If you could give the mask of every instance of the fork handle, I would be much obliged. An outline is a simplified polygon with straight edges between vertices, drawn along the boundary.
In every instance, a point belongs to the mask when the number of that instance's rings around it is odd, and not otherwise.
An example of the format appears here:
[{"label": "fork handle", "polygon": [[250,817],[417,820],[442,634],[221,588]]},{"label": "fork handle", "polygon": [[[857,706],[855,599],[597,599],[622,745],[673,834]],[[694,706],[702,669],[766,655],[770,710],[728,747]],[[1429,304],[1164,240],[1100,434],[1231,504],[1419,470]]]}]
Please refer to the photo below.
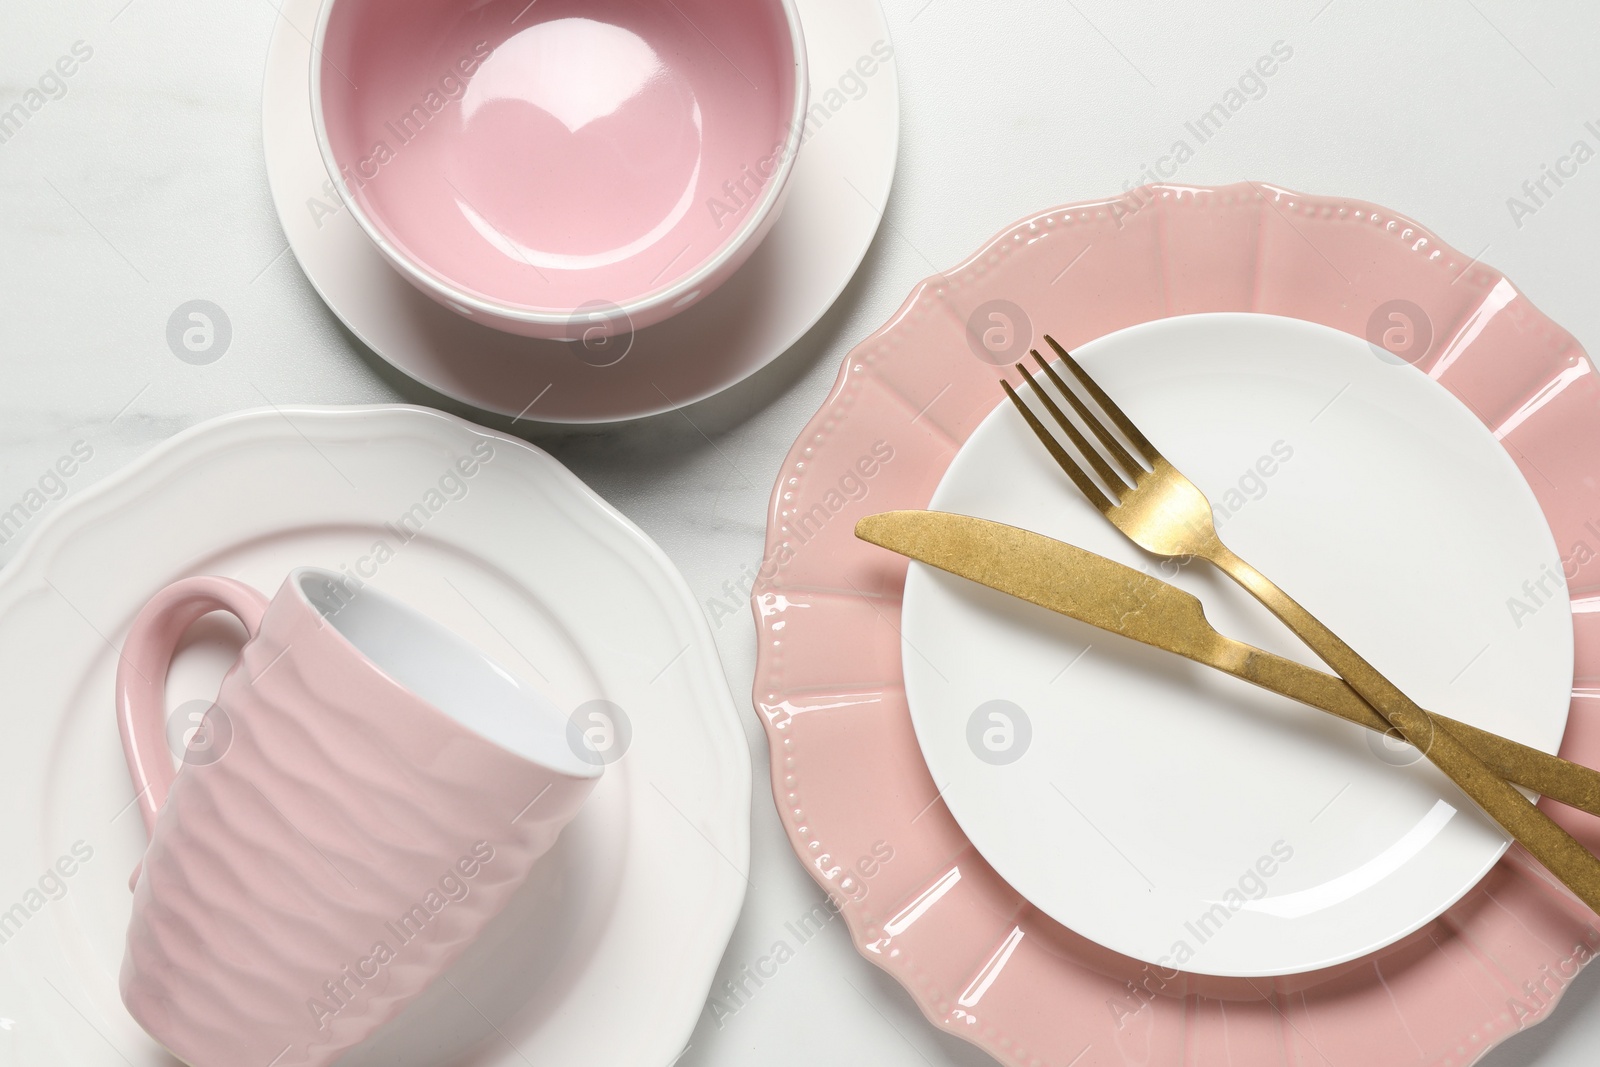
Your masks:
[{"label": "fork handle", "polygon": [[1490,770],[1477,755],[1296,601],[1216,539],[1203,555],[1258,600],[1347,682],[1377,713],[1451,779],[1471,799],[1592,910],[1600,914],[1600,861],[1510,784]]},{"label": "fork handle", "polygon": [[[1494,774],[1545,797],[1600,817],[1600,772],[1432,711],[1428,712],[1436,722],[1474,752]],[[1343,679],[1241,643],[1230,642],[1229,651],[1221,657],[1202,661],[1263,688],[1320,709],[1377,732],[1389,732],[1393,730]]]}]

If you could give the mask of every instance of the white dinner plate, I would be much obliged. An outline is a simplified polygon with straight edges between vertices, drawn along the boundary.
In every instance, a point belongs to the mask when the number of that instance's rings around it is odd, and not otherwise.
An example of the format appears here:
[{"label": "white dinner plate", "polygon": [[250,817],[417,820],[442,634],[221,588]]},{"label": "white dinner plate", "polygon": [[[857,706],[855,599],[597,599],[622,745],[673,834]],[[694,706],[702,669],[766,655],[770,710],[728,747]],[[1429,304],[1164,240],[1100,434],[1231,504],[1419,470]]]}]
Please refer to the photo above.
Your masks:
[{"label": "white dinner plate", "polygon": [[[0,760],[0,797],[11,816],[0,827],[0,1063],[47,1067],[152,1067],[176,1063],[126,1014],[117,987],[132,896],[127,881],[146,844],[114,721],[113,682],[118,650],[136,611],[157,590],[182,576],[209,572],[239,578],[270,595],[293,566],[312,565],[355,573],[470,639],[569,713],[598,698],[622,710],[582,723],[614,757],[594,794],[504,913],[448,974],[381,1032],[339,1062],[357,1067],[506,1067],[590,1063],[668,1067],[688,1042],[748,885],[749,751],[705,621],[678,572],[648,538],[542,450],[425,408],[297,408],[232,414],[186,431],[55,511],[0,577],[0,685],[8,715]],[[185,708],[210,701],[243,636],[234,620],[214,614],[195,628],[173,665],[167,702],[181,726]],[[493,451],[465,478],[455,461]]]},{"label": "white dinner plate", "polygon": [[809,58],[810,96],[806,133],[779,218],[752,257],[714,293],[677,316],[630,336],[616,336],[589,351],[580,344],[518,337],[471,322],[424,296],[389,266],[337,199],[318,150],[310,108],[310,42],[321,0],[282,0],[270,47],[263,90],[263,138],[270,188],[287,239],[310,282],[345,325],[380,357],[435,391],[487,411],[555,424],[609,422],[652,415],[707,397],[757,372],[793,345],[832,306],[860,263],[879,225],[892,183],[898,144],[898,81],[888,27],[877,0],[797,0]]},{"label": "white dinner plate", "polygon": [[[1394,941],[1441,913],[1477,882],[1508,846],[1502,833],[1413,749],[1209,670],[913,563],[902,611],[906,688],[919,743],[950,811],[993,868],[1042,911],[1098,943],[1159,966],[1234,977],[1296,973],[1348,961]],[[1424,706],[1554,753],[1564,732],[1573,672],[1572,624],[1558,550],[1531,490],[1495,437],[1458,400],[1410,365],[1380,357],[1362,340],[1320,325],[1266,315],[1218,314],[1162,319],[1102,337],[1074,353],[1147,435],[1214,503],[1223,540],[1313,612]],[[1256,603],[1207,564],[1164,562],[1135,548],[1077,493],[1009,404],[1001,403],[961,448],[929,505],[1037,530],[1139,568],[1197,593],[1222,632],[1312,665],[1318,662]],[[1511,597],[1528,604],[1527,582],[1543,590],[1532,613],[1511,610]]]}]

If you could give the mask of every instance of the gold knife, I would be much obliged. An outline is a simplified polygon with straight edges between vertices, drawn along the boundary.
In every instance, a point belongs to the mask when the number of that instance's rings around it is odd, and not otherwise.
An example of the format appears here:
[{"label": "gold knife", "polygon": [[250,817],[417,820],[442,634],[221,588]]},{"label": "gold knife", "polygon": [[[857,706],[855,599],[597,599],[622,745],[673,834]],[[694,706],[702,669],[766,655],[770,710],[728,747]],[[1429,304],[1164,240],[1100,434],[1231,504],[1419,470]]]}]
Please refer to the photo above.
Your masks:
[{"label": "gold knife", "polygon": [[[1389,733],[1392,727],[1341,679],[1222,635],[1207,621],[1199,598],[1170,584],[1083,549],[1037,533],[983,519],[934,511],[895,511],[864,517],[855,527],[858,538],[1088,624],[1176,654],[1381,733]],[[1510,782],[1592,814],[1600,815],[1600,772],[1444,716],[1430,713],[1494,772]]]}]

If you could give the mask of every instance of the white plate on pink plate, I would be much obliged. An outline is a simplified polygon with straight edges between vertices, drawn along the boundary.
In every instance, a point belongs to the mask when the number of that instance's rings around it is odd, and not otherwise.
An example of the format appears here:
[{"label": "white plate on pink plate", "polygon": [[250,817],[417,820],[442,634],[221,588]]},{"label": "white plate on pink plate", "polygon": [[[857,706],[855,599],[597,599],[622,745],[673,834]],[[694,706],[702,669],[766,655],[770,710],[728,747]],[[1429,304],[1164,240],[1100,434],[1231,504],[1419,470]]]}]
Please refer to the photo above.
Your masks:
[{"label": "white plate on pink plate", "polygon": [[332,310],[361,341],[394,367],[437,392],[478,408],[521,419],[554,423],[604,423],[648,416],[705,398],[755,374],[794,344],[832,306],[860,263],[879,225],[893,178],[898,142],[898,84],[889,29],[876,1],[797,0],[808,58],[810,97],[806,131],[778,220],[747,262],[704,300],[657,325],[584,343],[518,337],[469,321],[420,293],[391,267],[342,205],[320,156],[312,120],[310,93],[311,44],[321,0],[282,0],[270,47],[263,89],[263,138],[270,188],[287,239],[309,280]]},{"label": "white plate on pink plate", "polygon": [[[132,900],[127,879],[147,844],[120,749],[111,694],[119,649],[135,612],[157,589],[186,574],[221,574],[270,589],[294,566],[317,565],[354,575],[414,605],[483,649],[577,720],[611,761],[600,785],[503,914],[447,974],[390,1024],[339,1062],[356,1067],[517,1067],[529,1063],[622,1063],[668,1067],[687,1043],[745,897],[749,842],[750,754],[704,619],[677,571],[649,539],[540,449],[430,409],[394,407],[285,409],[231,414],[185,431],[54,512],[0,576],[0,677],[10,717],[0,763],[0,869],[8,873],[0,913],[0,1063],[48,1067],[166,1067],[175,1063],[126,1013],[117,983]],[[235,658],[243,631],[219,614],[198,625],[176,657],[167,694],[176,744]]]},{"label": "white plate on pink plate", "polygon": [[[911,720],[902,636],[908,561],[853,537],[855,520],[872,512],[929,506],[948,470],[999,404],[998,377],[1046,330],[1071,349],[1158,319],[1223,312],[1298,318],[1371,343],[1372,369],[1415,375],[1464,403],[1506,451],[1539,504],[1567,576],[1575,672],[1561,755],[1594,766],[1600,759],[1600,524],[1600,380],[1576,339],[1537,310],[1507,279],[1406,217],[1369,203],[1247,183],[1217,188],[1153,186],[1116,198],[1052,208],[1017,221],[960,264],[920,284],[886,325],[849,353],[834,391],[795,443],[776,481],[763,571],[753,591],[760,640],[754,694],[770,742],[774,800],[797,857],[834,899],[861,954],[895,977],[931,1022],[1009,1064],[1048,1067],[1095,1064],[1363,1064],[1369,1067],[1465,1067],[1510,1034],[1549,1017],[1571,980],[1600,950],[1593,914],[1514,846],[1458,902],[1396,943],[1341,964],[1293,975],[1226,977],[1159,967],[1105,947],[1053,919],[999,875],[944,802]],[[1316,455],[1315,448],[1279,468],[1268,496],[1250,502],[1237,454],[1198,452],[1194,470],[1235,514],[1222,530],[1244,529]],[[1600,822],[1557,804],[1540,804],[1588,848],[1600,848]],[[1556,578],[1541,570],[1502,592],[1532,606],[1522,582],[1545,581],[1539,611],[1562,612]],[[1159,400],[1170,383],[1116,379],[1134,405],[1136,385]],[[1215,405],[1209,429],[1226,445],[1234,425]],[[893,847],[894,864],[868,865],[876,843]],[[1313,730],[1319,713],[1284,707]],[[1270,858],[1275,835],[1245,859]],[[1116,796],[1137,795],[1141,782],[1124,782]],[[1069,675],[1107,651],[1100,643]],[[1093,792],[1074,803],[1112,803]],[[1249,503],[1229,502],[1230,482]],[[1252,468],[1262,452],[1243,447]]]},{"label": "white plate on pink plate", "polygon": [[[1336,965],[1393,943],[1441,913],[1477,883],[1507,849],[1504,835],[1415,750],[1201,667],[915,563],[907,575],[902,620],[906,693],[921,748],[944,802],[983,857],[1030,902],[1076,933],[1158,967],[1237,977],[1288,975]],[[1074,354],[1170,460],[1209,495],[1223,537],[1426,706],[1554,753],[1564,734],[1573,679],[1573,633],[1560,556],[1538,502],[1506,450],[1464,404],[1411,365],[1379,358],[1365,340],[1323,325],[1277,316],[1230,313],[1172,317],[1131,327],[1084,344]],[[1315,666],[1318,662],[1279,623],[1211,567],[1158,560],[1135,547],[1074,489],[1010,404],[1000,404],[960,448],[928,506],[1040,531],[1190,589],[1223,633]],[[1545,575],[1549,602],[1527,615],[1507,611],[1507,597]]]}]

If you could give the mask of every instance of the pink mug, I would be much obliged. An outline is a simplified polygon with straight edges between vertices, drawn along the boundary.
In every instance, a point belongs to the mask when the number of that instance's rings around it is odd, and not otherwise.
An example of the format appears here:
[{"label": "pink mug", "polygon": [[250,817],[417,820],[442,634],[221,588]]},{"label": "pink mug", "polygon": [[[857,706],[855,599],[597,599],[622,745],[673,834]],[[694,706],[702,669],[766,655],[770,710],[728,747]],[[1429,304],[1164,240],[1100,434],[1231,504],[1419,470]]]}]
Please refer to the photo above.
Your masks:
[{"label": "pink mug", "polygon": [[[134,901],[120,983],[124,1005],[149,1034],[190,1067],[321,1067],[369,1036],[439,977],[502,909],[592,790],[603,766],[570,741],[566,719],[550,703],[465,641],[412,609],[335,573],[306,568],[292,572],[271,602],[249,586],[221,577],[184,578],[155,595],[133,622],[117,675],[117,712],[126,758],[151,841],[134,882]],[[165,677],[178,640],[194,621],[217,609],[237,615],[250,637],[190,747],[208,753],[174,771],[165,728]]]}]

